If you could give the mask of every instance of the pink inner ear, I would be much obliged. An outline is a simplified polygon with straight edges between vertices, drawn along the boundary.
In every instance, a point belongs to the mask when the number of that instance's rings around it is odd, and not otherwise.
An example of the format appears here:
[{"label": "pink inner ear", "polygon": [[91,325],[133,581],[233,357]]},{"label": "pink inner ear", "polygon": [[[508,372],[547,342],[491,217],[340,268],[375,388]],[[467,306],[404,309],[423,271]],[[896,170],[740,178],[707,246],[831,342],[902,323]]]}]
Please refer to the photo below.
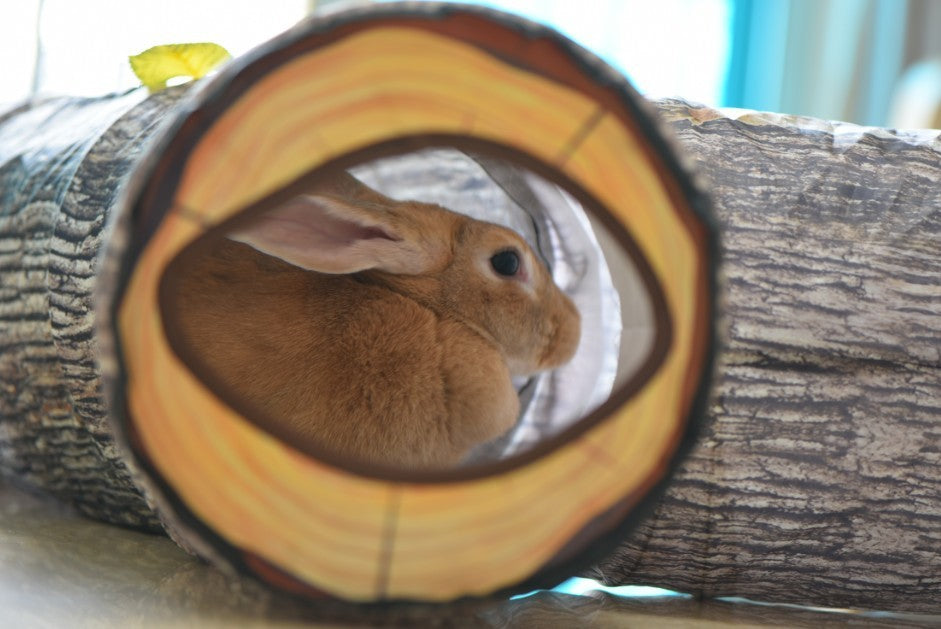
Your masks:
[{"label": "pink inner ear", "polygon": [[329,240],[351,244],[357,241],[362,241],[374,239],[384,239],[396,242],[403,240],[378,226],[365,226],[354,223],[346,222],[332,222],[328,220],[321,224],[323,235]]},{"label": "pink inner ear", "polygon": [[306,196],[293,199],[284,205],[269,212],[238,232],[230,234],[230,238],[243,242],[262,252],[279,258],[301,268],[329,273],[350,273],[374,267],[382,262],[383,256],[395,253],[388,247],[395,247],[404,240],[389,227],[381,224],[382,218],[369,216],[362,209],[343,200],[319,196]]},{"label": "pink inner ear", "polygon": [[365,225],[326,213],[297,216],[286,213],[280,215],[274,214],[261,218],[256,229],[256,241],[259,235],[271,245],[316,246],[331,248],[347,246],[357,242],[375,239],[383,239],[395,242],[402,241],[399,237],[378,226]]}]

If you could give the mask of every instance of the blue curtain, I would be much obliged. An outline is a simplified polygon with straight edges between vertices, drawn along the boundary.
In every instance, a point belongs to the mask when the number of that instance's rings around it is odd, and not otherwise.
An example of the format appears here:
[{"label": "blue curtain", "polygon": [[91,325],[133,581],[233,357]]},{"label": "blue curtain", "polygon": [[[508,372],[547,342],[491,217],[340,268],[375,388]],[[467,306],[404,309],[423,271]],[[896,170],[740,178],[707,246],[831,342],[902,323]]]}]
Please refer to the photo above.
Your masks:
[{"label": "blue curtain", "polygon": [[908,0],[729,0],[732,4],[730,37],[732,48],[723,99],[723,105],[851,121],[862,124],[885,125],[893,87],[903,68]]}]

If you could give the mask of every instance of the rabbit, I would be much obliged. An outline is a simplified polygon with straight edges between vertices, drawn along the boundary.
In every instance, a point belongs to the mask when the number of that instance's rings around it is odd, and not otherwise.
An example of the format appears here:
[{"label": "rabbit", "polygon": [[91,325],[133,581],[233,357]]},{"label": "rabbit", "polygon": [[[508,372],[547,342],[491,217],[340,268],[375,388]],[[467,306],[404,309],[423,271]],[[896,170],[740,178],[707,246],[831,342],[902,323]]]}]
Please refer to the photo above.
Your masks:
[{"label": "rabbit", "polygon": [[580,316],[572,301],[554,284],[547,269],[522,238],[513,231],[424,202],[393,200],[342,172],[228,234],[191,262],[178,281],[177,319],[191,352],[249,408],[253,422],[300,450],[312,453],[325,452],[350,462],[420,470],[458,466],[473,447],[501,436],[515,425],[520,403],[511,378],[561,366],[573,356],[580,337]]}]

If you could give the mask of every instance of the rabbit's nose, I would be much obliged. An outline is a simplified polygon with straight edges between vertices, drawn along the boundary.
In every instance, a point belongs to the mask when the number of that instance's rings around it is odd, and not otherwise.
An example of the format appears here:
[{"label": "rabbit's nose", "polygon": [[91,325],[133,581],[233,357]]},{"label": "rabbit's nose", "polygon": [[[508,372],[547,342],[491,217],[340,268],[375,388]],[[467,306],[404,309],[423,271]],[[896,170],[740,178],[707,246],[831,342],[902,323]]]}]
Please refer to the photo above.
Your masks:
[{"label": "rabbit's nose", "polygon": [[553,331],[547,342],[547,346],[540,361],[540,369],[546,369],[557,367],[565,363],[572,358],[576,351],[579,343],[581,330],[579,313],[569,299],[563,296],[563,305],[558,316],[553,317],[552,324]]}]

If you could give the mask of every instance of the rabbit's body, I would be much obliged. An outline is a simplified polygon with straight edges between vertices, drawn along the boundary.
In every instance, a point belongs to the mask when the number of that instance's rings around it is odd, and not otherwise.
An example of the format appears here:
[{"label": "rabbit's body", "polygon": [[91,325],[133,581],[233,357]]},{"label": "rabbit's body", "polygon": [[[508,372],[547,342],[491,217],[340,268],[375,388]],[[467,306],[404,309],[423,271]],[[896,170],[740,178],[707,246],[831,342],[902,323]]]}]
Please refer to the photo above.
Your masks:
[{"label": "rabbit's body", "polygon": [[[300,448],[382,465],[421,469],[457,465],[472,447],[501,435],[514,425],[520,405],[510,377],[550,368],[570,359],[578,340],[578,313],[525,244],[514,232],[423,203],[392,201],[345,175],[313,196],[295,200],[230,237],[243,242],[222,239],[195,259],[178,281],[177,312],[184,336],[215,381],[228,389],[262,428]],[[520,267],[506,278],[493,268],[509,271],[507,260],[492,261],[507,251],[514,251]]]},{"label": "rabbit's body", "polygon": [[500,350],[472,330],[382,286],[369,283],[365,275],[330,275],[304,271],[237,242],[223,241],[182,279],[180,299],[185,324],[208,370],[252,406],[263,426],[287,442],[379,463],[417,468],[453,465],[473,446],[498,436],[512,426],[518,413],[518,400]]}]

